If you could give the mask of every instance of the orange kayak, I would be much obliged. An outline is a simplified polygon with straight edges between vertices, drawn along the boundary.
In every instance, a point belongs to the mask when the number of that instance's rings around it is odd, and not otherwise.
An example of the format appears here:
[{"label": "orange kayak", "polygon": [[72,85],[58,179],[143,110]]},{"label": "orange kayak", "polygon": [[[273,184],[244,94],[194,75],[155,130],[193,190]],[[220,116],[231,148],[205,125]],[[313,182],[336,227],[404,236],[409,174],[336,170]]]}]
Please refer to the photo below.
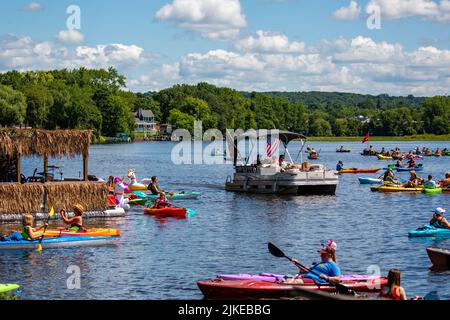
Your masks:
[{"label": "orange kayak", "polygon": [[375,173],[379,171],[381,169],[379,168],[362,169],[352,168],[345,168],[337,172],[341,174],[348,173]]},{"label": "orange kayak", "polygon": [[45,233],[45,237],[71,236],[88,236],[92,237],[109,236],[120,236],[120,230],[118,229],[95,228],[94,228],[93,229],[89,229],[85,232],[71,232],[65,229],[47,229]]}]

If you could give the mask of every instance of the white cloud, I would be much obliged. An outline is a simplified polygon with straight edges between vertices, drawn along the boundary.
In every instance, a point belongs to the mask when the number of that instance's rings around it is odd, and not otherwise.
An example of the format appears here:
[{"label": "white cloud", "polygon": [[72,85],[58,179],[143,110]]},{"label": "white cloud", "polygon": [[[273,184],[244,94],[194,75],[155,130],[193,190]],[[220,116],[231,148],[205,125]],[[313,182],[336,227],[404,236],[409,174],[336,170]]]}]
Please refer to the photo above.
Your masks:
[{"label": "white cloud", "polygon": [[333,13],[333,17],[336,19],[341,20],[356,20],[360,17],[361,8],[356,1],[351,1],[348,7],[342,7]]},{"label": "white cloud", "polygon": [[155,15],[156,21],[172,21],[182,28],[200,33],[203,37],[216,40],[236,38],[242,28],[246,27],[246,19],[241,10],[240,0],[173,0],[172,4],[167,4],[160,9]]},{"label": "white cloud", "polygon": [[416,16],[440,22],[450,22],[450,0],[442,0],[439,2],[432,0],[370,0],[367,6],[366,11],[370,14],[375,6],[380,8],[382,18],[389,19],[398,19]]},{"label": "white cloud", "polygon": [[55,46],[48,42],[35,42],[29,37],[20,37],[13,35],[8,35],[1,40],[0,45],[0,70],[9,70],[13,69],[22,70],[28,70],[37,69],[41,70],[63,68],[75,68],[79,67],[98,68],[106,68],[110,66],[114,66],[120,70],[125,71],[141,64],[147,61],[149,56],[144,53],[144,49],[134,45],[117,44],[99,45],[94,47],[80,46],[73,48]]},{"label": "white cloud", "polygon": [[39,11],[43,9],[43,5],[39,3],[35,2],[32,2],[28,4],[23,8],[25,11],[29,11],[34,12]]},{"label": "white cloud", "polygon": [[77,44],[81,43],[84,39],[85,38],[83,34],[77,30],[73,29],[70,29],[66,30],[61,30],[58,34],[55,40],[61,43],[70,45],[71,44]]},{"label": "white cloud", "polygon": [[251,36],[238,40],[235,44],[236,48],[246,51],[257,52],[282,52],[286,53],[293,52],[300,52],[304,50],[305,46],[304,42],[290,42],[287,36],[282,34],[272,33],[259,30],[257,31],[255,36]]}]

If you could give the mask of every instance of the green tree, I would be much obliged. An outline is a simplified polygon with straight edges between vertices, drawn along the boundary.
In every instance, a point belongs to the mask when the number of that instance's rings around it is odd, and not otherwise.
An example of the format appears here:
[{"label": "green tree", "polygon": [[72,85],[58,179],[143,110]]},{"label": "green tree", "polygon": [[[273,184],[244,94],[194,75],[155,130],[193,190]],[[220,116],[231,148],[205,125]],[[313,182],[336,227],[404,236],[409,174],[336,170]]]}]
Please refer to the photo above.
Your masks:
[{"label": "green tree", "polygon": [[8,86],[0,85],[0,125],[7,126],[22,125],[24,121],[26,113],[26,100],[24,95],[20,92],[15,90]]},{"label": "green tree", "polygon": [[34,84],[26,86],[25,91],[27,106],[26,117],[26,121],[28,125],[37,128],[43,128],[48,118],[49,111],[53,104],[53,98],[49,90],[45,86],[38,84]]},{"label": "green tree", "polygon": [[168,120],[172,125],[174,129],[184,129],[188,130],[193,135],[194,123],[197,119],[193,116],[183,112],[178,109],[172,109],[170,112]]},{"label": "green tree", "polygon": [[330,123],[324,119],[320,118],[316,118],[312,123],[310,127],[310,136],[327,137],[332,136],[332,129]]}]

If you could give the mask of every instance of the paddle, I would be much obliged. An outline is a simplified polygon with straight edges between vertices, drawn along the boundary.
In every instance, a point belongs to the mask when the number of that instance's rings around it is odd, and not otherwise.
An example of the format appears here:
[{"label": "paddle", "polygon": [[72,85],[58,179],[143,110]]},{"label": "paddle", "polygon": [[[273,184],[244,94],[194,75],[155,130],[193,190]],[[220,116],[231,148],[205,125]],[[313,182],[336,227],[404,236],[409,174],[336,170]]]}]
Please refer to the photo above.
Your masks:
[{"label": "paddle", "polygon": [[[320,274],[314,271],[295,261],[291,258],[285,255],[281,249],[280,249],[273,244],[269,242],[268,245],[269,252],[274,256],[276,257],[280,257],[285,258],[294,263],[300,270],[304,270],[310,273],[312,273],[318,276],[320,276]],[[338,293],[342,294],[351,295],[356,295],[356,292],[346,286],[341,284],[338,282],[329,280],[328,282],[336,287]]]},{"label": "paddle", "polygon": [[49,217],[48,217],[46,222],[45,225],[44,229],[43,234],[39,241],[38,246],[37,248],[38,252],[42,252],[42,240],[44,239],[45,233],[45,232],[47,229],[50,218],[54,216],[54,208],[52,207],[49,213]]}]

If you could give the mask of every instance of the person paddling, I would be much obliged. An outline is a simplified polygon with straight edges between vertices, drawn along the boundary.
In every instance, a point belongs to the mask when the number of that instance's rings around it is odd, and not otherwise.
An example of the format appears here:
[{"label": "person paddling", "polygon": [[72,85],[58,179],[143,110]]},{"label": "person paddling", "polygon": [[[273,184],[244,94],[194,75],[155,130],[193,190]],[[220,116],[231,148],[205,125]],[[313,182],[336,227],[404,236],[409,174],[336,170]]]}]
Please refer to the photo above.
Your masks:
[{"label": "person paddling", "polygon": [[154,175],[151,179],[151,181],[147,189],[151,191],[153,195],[158,195],[165,191],[159,188],[157,184],[158,178],[155,176]]},{"label": "person paddling", "polygon": [[381,292],[380,293],[380,297],[395,300],[407,300],[407,296],[405,290],[401,286],[401,271],[397,269],[391,269],[388,274],[388,283],[386,287],[382,288]]},{"label": "person paddling", "polygon": [[34,223],[34,219],[32,215],[30,214],[25,214],[23,217],[21,232],[21,234],[24,240],[29,240],[27,241],[36,240],[42,238],[44,234],[40,230],[45,229],[48,225],[48,223],[45,223],[43,227],[37,228],[33,228]]},{"label": "person paddling", "polygon": [[[294,258],[291,262],[299,268],[300,272],[297,276],[291,279],[287,279],[285,283],[300,284],[306,283],[304,279],[312,279],[315,283],[320,284],[326,283],[330,281],[340,281],[341,271],[337,263],[336,251],[337,247],[336,243],[332,240],[329,240],[327,243],[323,244],[321,249],[319,251],[321,255],[321,263],[313,265],[310,269],[311,271],[304,269],[298,265],[298,261]],[[307,273],[303,275],[303,273]]]},{"label": "person paddling", "polygon": [[82,205],[78,204],[77,204],[73,206],[73,209],[74,217],[70,218],[67,217],[67,213],[63,208],[60,212],[61,217],[65,223],[65,224],[70,225],[68,229],[69,232],[75,232],[73,233],[82,232],[86,230],[83,226],[83,219],[82,217],[84,213],[84,209]]},{"label": "person paddling", "polygon": [[450,186],[450,172],[448,172],[445,174],[445,178],[438,183],[439,187],[444,188],[449,188]]},{"label": "person paddling", "polygon": [[424,183],[424,187],[427,189],[435,189],[437,187],[436,183],[433,179],[433,176],[432,175],[428,175],[428,180]]},{"label": "person paddling", "polygon": [[338,172],[342,170],[343,170],[344,166],[343,162],[340,160],[339,161],[336,167],[336,171],[338,171]]},{"label": "person paddling", "polygon": [[380,176],[379,175],[379,179],[383,178],[383,182],[394,184],[398,184],[398,181],[396,180],[394,172],[391,167],[387,167],[389,168]]},{"label": "person paddling", "polygon": [[156,199],[155,203],[152,208],[155,209],[160,209],[172,207],[172,204],[170,204],[168,198],[167,200],[166,194],[165,192],[161,192],[160,197]]},{"label": "person paddling", "polygon": [[439,228],[450,229],[450,224],[443,215],[447,211],[444,209],[439,207],[434,210],[433,218],[431,219],[429,224],[437,228]]}]

